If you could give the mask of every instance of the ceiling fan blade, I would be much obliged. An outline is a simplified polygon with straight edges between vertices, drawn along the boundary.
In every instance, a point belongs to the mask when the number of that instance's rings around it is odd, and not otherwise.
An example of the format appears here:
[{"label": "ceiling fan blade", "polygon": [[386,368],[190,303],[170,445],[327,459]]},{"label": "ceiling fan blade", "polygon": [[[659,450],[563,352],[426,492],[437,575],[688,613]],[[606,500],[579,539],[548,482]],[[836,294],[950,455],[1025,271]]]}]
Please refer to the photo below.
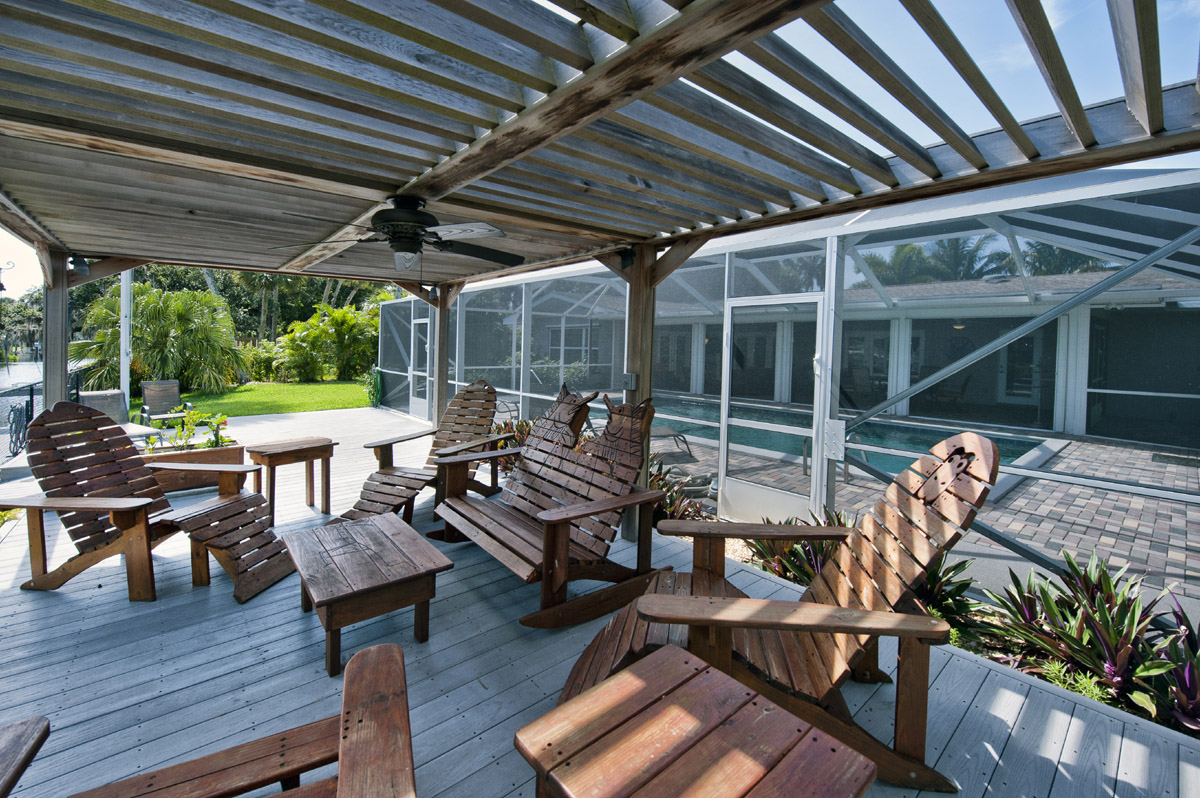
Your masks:
[{"label": "ceiling fan blade", "polygon": [[526,260],[522,256],[511,253],[471,244],[454,241],[447,241],[435,245],[437,249],[459,255],[481,259],[507,266],[515,266],[523,264]]},{"label": "ceiling fan blade", "polygon": [[281,246],[268,248],[268,251],[290,248],[310,247],[321,244],[340,243],[347,243],[351,242],[358,243],[382,243],[383,239],[352,239],[328,240]]},{"label": "ceiling fan blade", "polygon": [[435,234],[439,239],[444,241],[468,238],[497,237],[505,237],[503,231],[485,222],[477,221],[435,226],[427,228],[425,232]]},{"label": "ceiling fan blade", "polygon": [[343,220],[337,220],[321,217],[319,217],[291,212],[283,212],[286,215],[309,219],[328,222],[345,226],[352,226],[359,227],[363,229],[373,229],[367,226],[347,222]]}]

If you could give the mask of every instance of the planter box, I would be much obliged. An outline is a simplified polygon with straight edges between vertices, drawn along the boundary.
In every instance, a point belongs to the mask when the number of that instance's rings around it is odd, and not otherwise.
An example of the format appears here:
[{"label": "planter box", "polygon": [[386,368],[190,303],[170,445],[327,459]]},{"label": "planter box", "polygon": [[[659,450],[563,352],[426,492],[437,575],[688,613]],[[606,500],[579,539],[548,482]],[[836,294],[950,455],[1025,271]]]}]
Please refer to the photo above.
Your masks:
[{"label": "planter box", "polygon": [[[244,445],[235,444],[217,448],[200,448],[188,450],[157,450],[152,454],[142,454],[145,463],[168,462],[219,464],[242,464]],[[217,474],[159,471],[154,471],[155,478],[164,492],[178,491],[204,487],[216,487],[218,479]]]}]

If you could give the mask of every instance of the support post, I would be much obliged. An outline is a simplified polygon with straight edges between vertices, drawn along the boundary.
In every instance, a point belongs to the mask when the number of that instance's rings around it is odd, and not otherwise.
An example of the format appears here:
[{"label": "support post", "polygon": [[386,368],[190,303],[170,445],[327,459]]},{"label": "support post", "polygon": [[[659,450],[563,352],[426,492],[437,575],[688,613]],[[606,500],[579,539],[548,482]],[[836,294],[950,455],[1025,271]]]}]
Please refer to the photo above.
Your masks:
[{"label": "support post", "polygon": [[[814,411],[813,466],[810,479],[810,505],[812,511],[821,514],[823,508],[835,509],[836,493],[836,467],[841,458],[829,457],[831,452],[844,450],[845,431],[836,424],[829,423],[838,421],[841,364],[842,304],[845,252],[843,238],[829,237],[826,241],[826,263],[824,296],[821,316],[818,320],[818,351],[815,363],[817,388]],[[833,436],[840,436],[841,440],[833,440]]]},{"label": "support post", "polygon": [[68,270],[68,253],[58,250],[51,250],[48,254],[48,265],[53,285],[44,289],[43,330],[44,350],[43,373],[44,407],[49,408],[57,402],[66,400],[68,367],[67,346],[70,337]]},{"label": "support post", "polygon": [[[121,272],[120,279],[120,324],[119,347],[120,371],[120,388],[127,406],[130,401],[130,368],[132,351],[131,346],[132,292],[132,269]],[[126,419],[118,419],[118,422],[126,421],[128,417],[126,413]]]},{"label": "support post", "polygon": [[[629,272],[626,324],[626,372],[635,375],[635,388],[625,390],[625,403],[637,404],[652,396],[653,345],[654,329],[656,252],[652,245],[640,244],[622,256],[630,262],[625,271]],[[625,522],[622,526],[622,537],[627,540],[638,540],[637,514],[627,513]],[[650,442],[647,436],[643,469],[638,483],[644,487],[647,483]]]},{"label": "support post", "polygon": [[434,352],[434,368],[431,382],[432,386],[431,406],[433,424],[438,424],[448,405],[450,395],[449,366],[449,322],[450,310],[461,288],[461,284],[455,285],[444,284],[438,287],[438,292],[433,306],[434,312],[433,334]]}]

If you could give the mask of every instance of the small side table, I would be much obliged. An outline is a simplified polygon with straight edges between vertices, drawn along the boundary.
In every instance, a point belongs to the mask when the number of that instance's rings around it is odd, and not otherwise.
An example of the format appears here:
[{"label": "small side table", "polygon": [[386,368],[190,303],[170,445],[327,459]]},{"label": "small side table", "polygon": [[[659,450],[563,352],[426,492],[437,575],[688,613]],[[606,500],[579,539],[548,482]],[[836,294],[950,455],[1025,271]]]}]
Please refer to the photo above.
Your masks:
[{"label": "small side table", "polygon": [[301,607],[306,613],[314,608],[326,632],[326,668],[331,677],[341,672],[340,630],[349,625],[414,605],[414,636],[418,642],[426,642],[429,631],[429,602],[436,595],[435,575],[453,567],[453,563],[417,532],[392,513],[318,527],[287,534],[284,539],[301,578]]},{"label": "small side table", "polygon": [[[321,460],[322,474],[321,511],[330,515],[330,461],[334,448],[338,443],[323,437],[306,437],[245,446],[244,450],[253,463],[265,467],[267,474],[267,489],[265,495],[268,501],[271,526],[275,524],[275,497],[276,487],[275,470],[278,466],[304,462],[306,469],[306,502],[309,507],[315,506],[314,489],[314,460]],[[256,471],[254,479],[255,492],[263,492],[261,471]]]},{"label": "small side table", "polygon": [[700,794],[707,796],[785,795],[797,797],[859,798],[875,780],[876,765],[864,756],[788,712],[688,652],[674,646],[665,646],[517,731],[514,745],[537,771],[537,796],[611,796]]}]

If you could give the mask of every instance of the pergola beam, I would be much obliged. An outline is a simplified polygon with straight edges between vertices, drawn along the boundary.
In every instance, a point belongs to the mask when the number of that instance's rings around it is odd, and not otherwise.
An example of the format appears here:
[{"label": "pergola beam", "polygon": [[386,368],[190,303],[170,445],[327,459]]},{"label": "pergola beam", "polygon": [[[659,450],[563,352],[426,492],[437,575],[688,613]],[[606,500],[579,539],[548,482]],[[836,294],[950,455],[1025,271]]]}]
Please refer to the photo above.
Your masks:
[{"label": "pergola beam", "polygon": [[980,101],[1006,132],[1020,151],[1029,159],[1038,157],[1039,153],[1037,148],[1004,103],[955,34],[935,8],[930,0],[901,0],[904,6],[962,78]]},{"label": "pergola beam", "polygon": [[1098,142],[1068,69],[1041,0],[1006,0],[1015,21],[1068,127],[1082,148],[1090,148]]},{"label": "pergola beam", "polygon": [[71,288],[124,272],[134,268],[154,262],[153,260],[121,257],[108,257],[89,264],[88,273],[84,276],[73,271],[69,271],[69,284]]},{"label": "pergola beam", "polygon": [[1155,134],[1164,127],[1162,95],[1161,64],[1156,3],[1142,0],[1107,0],[1120,69],[1129,110],[1149,134]]}]

